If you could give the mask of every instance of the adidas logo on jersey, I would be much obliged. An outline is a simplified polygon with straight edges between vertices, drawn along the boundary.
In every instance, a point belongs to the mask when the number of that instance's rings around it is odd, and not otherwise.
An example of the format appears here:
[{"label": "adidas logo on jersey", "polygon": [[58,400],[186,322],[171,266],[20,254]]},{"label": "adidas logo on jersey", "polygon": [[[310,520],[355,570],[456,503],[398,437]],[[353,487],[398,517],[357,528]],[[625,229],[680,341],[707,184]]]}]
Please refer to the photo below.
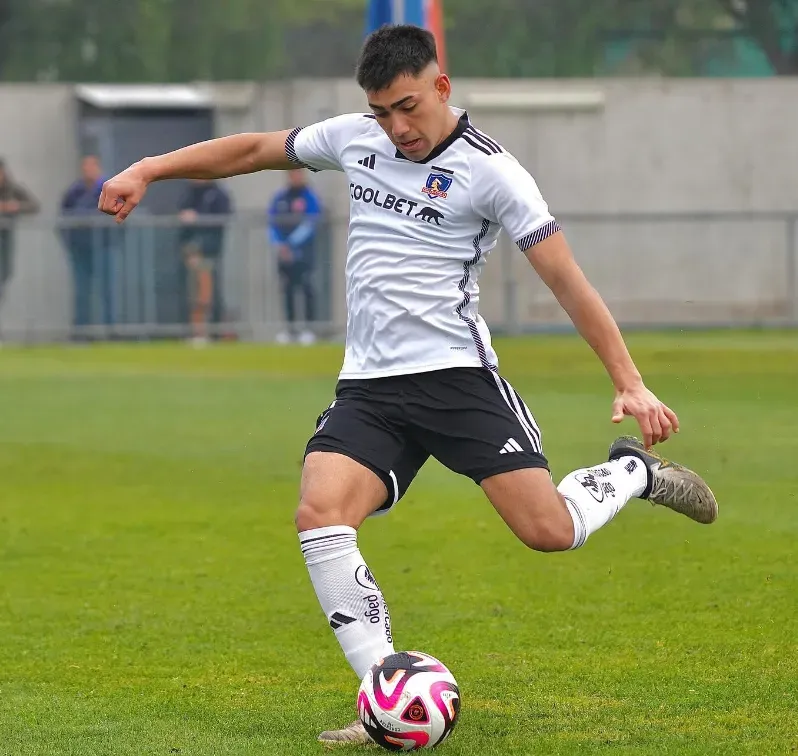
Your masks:
[{"label": "adidas logo on jersey", "polygon": [[376,154],[371,154],[371,155],[362,159],[357,161],[358,164],[367,168],[374,170],[375,168]]},{"label": "adidas logo on jersey", "polygon": [[503,448],[498,452],[501,454],[505,454],[510,453],[519,452],[523,451],[522,447],[511,437],[505,444]]}]

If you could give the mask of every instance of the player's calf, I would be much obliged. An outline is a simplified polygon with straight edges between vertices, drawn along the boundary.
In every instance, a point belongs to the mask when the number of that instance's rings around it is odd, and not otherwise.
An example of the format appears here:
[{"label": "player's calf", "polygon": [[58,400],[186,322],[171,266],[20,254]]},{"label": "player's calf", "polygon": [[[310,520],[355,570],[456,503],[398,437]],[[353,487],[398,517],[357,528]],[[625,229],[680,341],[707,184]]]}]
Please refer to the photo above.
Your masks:
[{"label": "player's calf", "polygon": [[547,553],[570,550],[574,540],[573,524],[562,504],[562,514],[555,518],[543,519],[530,524],[523,532],[516,534],[525,546],[536,551]]},{"label": "player's calf", "polygon": [[534,550],[546,552],[571,550],[582,546],[590,534],[607,524],[631,498],[642,495],[648,484],[648,474],[645,466],[631,454],[594,467],[577,470],[566,476],[555,489],[547,469],[521,469],[494,476],[483,481],[482,486],[494,506],[511,529],[523,543]]},{"label": "player's calf", "polygon": [[297,511],[296,520],[301,548],[315,592],[328,623],[334,632],[348,661],[359,679],[380,658],[393,653],[390,616],[380,589],[359,551],[356,530],[367,516],[383,503],[387,494],[384,484],[369,470],[343,455],[324,452],[308,454],[303,472],[300,504]]}]

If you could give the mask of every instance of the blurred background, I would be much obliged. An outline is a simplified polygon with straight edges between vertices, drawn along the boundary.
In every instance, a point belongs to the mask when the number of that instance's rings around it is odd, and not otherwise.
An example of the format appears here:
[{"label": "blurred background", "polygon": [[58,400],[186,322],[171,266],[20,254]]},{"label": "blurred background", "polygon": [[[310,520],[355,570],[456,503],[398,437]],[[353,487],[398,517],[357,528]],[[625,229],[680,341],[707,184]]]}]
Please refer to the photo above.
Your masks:
[{"label": "blurred background", "polygon": [[[342,337],[345,319],[343,281],[349,194],[341,174],[263,173],[221,182],[166,182],[152,187],[143,205],[121,230],[94,211],[101,181],[138,159],[201,140],[242,131],[283,129],[366,107],[353,78],[354,61],[366,32],[388,20],[427,24],[437,35],[446,70],[454,78],[454,104],[468,109],[473,121],[505,146],[534,175],[588,275],[626,328],[798,326],[798,0],[499,0],[269,0],[136,0],[118,5],[92,0],[0,0],[0,341],[16,343],[183,338],[198,346],[217,339],[308,343]],[[505,236],[483,278],[481,311],[496,332],[512,334],[568,326],[556,303]]]}]

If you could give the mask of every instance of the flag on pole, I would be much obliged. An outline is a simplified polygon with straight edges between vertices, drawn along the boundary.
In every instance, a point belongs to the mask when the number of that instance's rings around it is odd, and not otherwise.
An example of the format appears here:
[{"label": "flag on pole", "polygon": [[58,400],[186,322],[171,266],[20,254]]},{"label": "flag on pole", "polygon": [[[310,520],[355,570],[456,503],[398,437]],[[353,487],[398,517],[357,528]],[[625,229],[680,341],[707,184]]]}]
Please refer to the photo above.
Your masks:
[{"label": "flag on pole", "polygon": [[431,31],[435,38],[439,63],[441,71],[445,73],[447,69],[444,20],[442,4],[444,0],[426,0],[425,5],[425,27]]},{"label": "flag on pole", "polygon": [[428,29],[435,37],[439,61],[442,71],[446,69],[444,31],[442,5],[442,0],[369,0],[367,9],[366,28],[366,36],[386,24],[413,24]]}]

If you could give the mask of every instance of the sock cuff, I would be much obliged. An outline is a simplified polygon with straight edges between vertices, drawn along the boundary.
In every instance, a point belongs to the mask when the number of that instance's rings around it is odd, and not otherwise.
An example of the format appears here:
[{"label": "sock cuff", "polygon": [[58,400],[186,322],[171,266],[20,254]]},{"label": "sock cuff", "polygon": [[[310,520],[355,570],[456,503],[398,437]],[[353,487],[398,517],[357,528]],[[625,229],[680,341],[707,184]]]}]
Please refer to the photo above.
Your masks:
[{"label": "sock cuff", "polygon": [[306,562],[309,565],[347,556],[357,551],[357,532],[354,528],[347,526],[330,526],[308,530],[299,533],[301,549]]},{"label": "sock cuff", "polygon": [[653,475],[643,454],[632,448],[624,447],[615,450],[609,457],[610,462],[615,461],[619,462],[630,457],[640,461],[646,473],[646,482],[642,492],[639,494],[638,498],[647,499],[651,492],[653,485]]},{"label": "sock cuff", "polygon": [[576,549],[582,546],[587,539],[588,535],[587,523],[585,517],[576,501],[568,496],[563,496],[566,506],[573,521],[574,529],[574,542],[570,548],[570,550]]},{"label": "sock cuff", "polygon": [[642,474],[642,481],[640,481],[633,494],[635,498],[647,499],[651,491],[653,480],[653,475],[644,458],[640,455],[633,453],[626,453],[609,460],[622,466],[628,475],[633,476],[637,471],[637,465],[639,464]]},{"label": "sock cuff", "polygon": [[301,545],[313,541],[318,541],[332,536],[347,535],[356,536],[357,532],[354,528],[347,526],[328,526],[301,531],[298,535]]}]

